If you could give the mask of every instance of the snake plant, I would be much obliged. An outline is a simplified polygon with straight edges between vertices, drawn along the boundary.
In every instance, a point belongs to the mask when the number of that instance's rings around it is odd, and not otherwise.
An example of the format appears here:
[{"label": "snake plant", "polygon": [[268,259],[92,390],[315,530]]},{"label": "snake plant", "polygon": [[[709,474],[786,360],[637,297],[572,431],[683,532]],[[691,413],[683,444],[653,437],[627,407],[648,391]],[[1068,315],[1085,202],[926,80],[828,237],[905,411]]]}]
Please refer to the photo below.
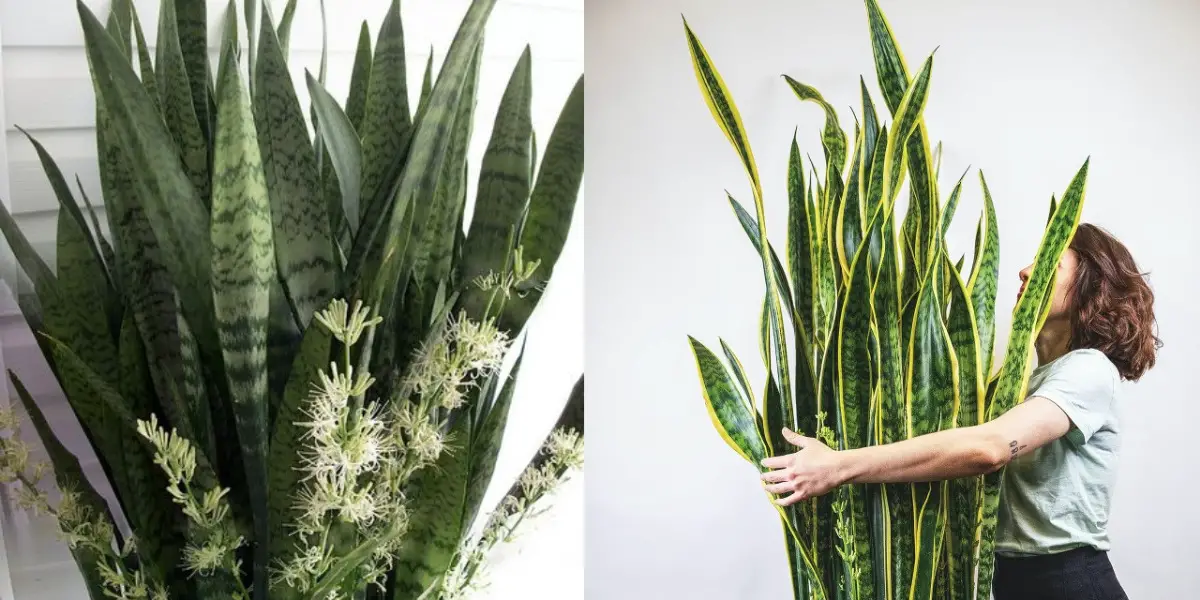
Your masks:
[{"label": "snake plant", "polygon": [[[302,106],[288,63],[289,33],[297,2],[290,1],[278,22],[258,0],[226,8],[218,63],[210,64],[205,0],[162,0],[156,47],[152,54],[133,1],[116,0],[104,23],[81,1],[77,4],[96,98],[96,136],[102,196],[110,227],[104,228],[82,186],[75,190],[45,148],[30,135],[60,205],[54,266],[38,255],[7,210],[0,210],[0,226],[34,292],[18,294],[21,310],[84,432],[118,501],[110,508],[57,438],[14,372],[9,374],[52,464],[31,466],[14,435],[0,437],[0,479],[18,482],[23,505],[52,512],[80,567],[91,598],[249,599],[360,598],[403,600],[460,597],[474,586],[489,547],[505,537],[543,495],[582,461],[583,376],[540,452],[494,511],[482,505],[502,442],[523,352],[525,324],[539,303],[567,238],[583,174],[583,76],[570,93],[539,161],[531,119],[531,57],[528,46],[511,72],[482,161],[472,215],[467,215],[467,152],[473,127],[484,31],[496,0],[472,0],[436,74],[428,61],[418,102],[410,106],[400,1],[392,0],[373,41],[371,24],[363,22],[348,95],[341,102],[326,88],[327,50],[317,75],[306,74],[311,107]],[[62,494],[53,502],[37,484],[50,473]],[[0,421],[0,431],[17,428],[11,416]],[[243,14],[249,43],[237,40]]]},{"label": "snake plant", "polygon": [[[961,194],[965,172],[945,200],[939,188],[938,159],[922,117],[933,66],[933,54],[911,71],[876,0],[865,0],[876,77],[891,123],[885,123],[861,77],[861,118],[849,139],[834,108],[813,88],[785,74],[784,81],[798,99],[822,108],[826,120],[820,137],[825,167],[807,169],[795,136],[791,142],[787,176],[788,224],[782,258],[769,240],[765,224],[762,185],[746,131],[732,97],[700,40],[684,19],[686,40],[702,95],[748,175],[754,208],[748,210],[730,195],[732,209],[758,255],[764,283],[759,349],[767,374],[764,386],[753,388],[734,350],[721,340],[721,356],[693,337],[689,337],[707,409],[720,436],[742,457],[760,468],[763,457],[793,452],[781,433],[784,427],[817,437],[836,450],[884,444],[944,429],[978,424],[1003,413],[1020,401],[1032,367],[1032,343],[1047,314],[1057,263],[1079,223],[1088,166],[1085,162],[1051,210],[1026,290],[1017,304],[1003,357],[994,371],[999,240],[995,207],[981,171],[984,210],[978,221],[972,263],[951,260],[946,233]],[[945,482],[845,486],[827,495],[777,509],[783,525],[794,597],[807,600],[989,599],[1000,473]],[[900,218],[896,200],[907,189],[907,209]]]}]

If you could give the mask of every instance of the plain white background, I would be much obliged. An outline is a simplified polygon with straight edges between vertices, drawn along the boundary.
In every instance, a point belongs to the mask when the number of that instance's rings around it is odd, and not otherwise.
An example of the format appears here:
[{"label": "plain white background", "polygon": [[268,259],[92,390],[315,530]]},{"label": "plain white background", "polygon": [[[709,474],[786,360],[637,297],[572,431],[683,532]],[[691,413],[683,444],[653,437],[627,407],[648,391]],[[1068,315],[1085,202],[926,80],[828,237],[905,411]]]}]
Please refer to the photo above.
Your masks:
[{"label": "plain white background", "polygon": [[[750,466],[721,441],[706,413],[686,336],[691,333],[715,348],[719,335],[731,342],[760,390],[765,376],[756,348],[762,281],[758,259],[724,197],[726,189],[750,208],[752,200],[745,173],[702,99],[686,47],[681,12],[704,43],[738,103],[765,184],[768,232],[781,249],[786,231],[786,158],[793,132],[798,126],[800,147],[820,164],[821,108],[797,100],[779,76],[784,73],[818,88],[838,109],[845,129],[852,134],[861,73],[885,113],[875,78],[863,2],[691,0],[610,0],[588,6],[586,51],[591,87],[588,112],[589,228],[586,346],[592,403],[587,525],[588,599],[723,598],[791,598],[781,527]],[[1124,391],[1124,451],[1111,521],[1112,560],[1131,598],[1191,598],[1200,594],[1195,545],[1200,526],[1193,499],[1197,490],[1193,424],[1200,415],[1195,399],[1196,279],[1194,231],[1200,124],[1194,109],[1200,90],[1200,5],[1190,0],[1084,1],[883,0],[911,71],[938,45],[926,118],[932,142],[945,141],[940,183],[945,196],[968,164],[984,168],[998,210],[1002,252],[999,313],[1009,313],[1018,289],[1018,271],[1033,259],[1053,192],[1060,195],[1088,154],[1093,159],[1083,220],[1101,224],[1127,243],[1142,268],[1150,271],[1164,346],[1156,369]],[[981,203],[977,171],[972,168],[949,240],[954,255],[970,250]]]},{"label": "plain white background", "polygon": [[[0,0],[0,119],[5,134],[0,138],[0,197],[41,252],[52,261],[57,203],[30,145],[13,125],[25,127],[45,144],[69,178],[78,173],[92,200],[100,198],[95,156],[93,95],[75,3],[67,0]],[[571,233],[540,307],[530,321],[527,352],[493,486],[483,504],[492,507],[518,475],[556,419],[583,365],[583,197],[581,192]],[[504,0],[495,8],[487,30],[470,158],[471,182],[477,181],[479,162],[487,143],[500,97],[524,45],[531,44],[534,90],[531,115],[540,146],[544,148],[570,90],[583,71],[583,0]],[[523,538],[496,553],[491,589],[479,595],[480,600],[514,597],[568,599],[582,598],[583,475],[579,474],[560,491],[553,510],[532,523]],[[5,513],[4,534],[17,600],[72,600],[83,597],[74,564],[43,522]],[[0,363],[21,375],[71,449],[83,448],[81,433],[8,297],[0,303]],[[414,103],[431,46],[437,68],[469,3],[465,0],[406,0],[402,3],[411,96]],[[327,0],[330,50],[328,88],[340,101],[345,99],[361,21],[368,18],[374,41],[390,0]],[[293,27],[291,65],[299,96],[307,104],[303,69],[318,70],[321,44],[321,26],[318,0],[301,0]],[[154,44],[159,0],[135,0],[150,43]],[[209,0],[210,48],[216,50],[226,1]],[[110,0],[88,0],[89,6],[104,18]],[[7,246],[0,242],[7,280],[13,260]],[[0,600],[10,600],[5,573],[0,572]],[[85,458],[85,468],[94,476],[100,474],[94,459]],[[277,20],[287,2],[270,0]],[[473,182],[468,191],[472,204],[475,190]]]}]

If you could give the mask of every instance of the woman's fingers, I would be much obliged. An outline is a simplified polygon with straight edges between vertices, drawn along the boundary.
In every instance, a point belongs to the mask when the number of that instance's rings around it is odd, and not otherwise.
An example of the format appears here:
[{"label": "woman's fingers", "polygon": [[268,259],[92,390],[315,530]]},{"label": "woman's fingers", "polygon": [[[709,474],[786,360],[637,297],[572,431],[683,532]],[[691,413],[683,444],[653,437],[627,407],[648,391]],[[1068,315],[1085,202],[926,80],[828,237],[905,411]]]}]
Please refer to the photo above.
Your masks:
[{"label": "woman's fingers", "polygon": [[793,483],[788,481],[777,483],[764,485],[765,490],[772,494],[781,494],[793,490]]},{"label": "woman's fingers", "polygon": [[768,457],[762,460],[760,464],[765,467],[774,469],[786,467],[790,465],[792,459],[791,455],[782,455],[778,456]]},{"label": "woman's fingers", "polygon": [[772,483],[785,481],[791,478],[788,469],[778,469],[780,470],[769,471],[762,474],[761,479],[765,482]]},{"label": "woman's fingers", "polygon": [[802,449],[809,445],[810,439],[795,432],[785,427],[782,431],[784,438],[790,443]]}]

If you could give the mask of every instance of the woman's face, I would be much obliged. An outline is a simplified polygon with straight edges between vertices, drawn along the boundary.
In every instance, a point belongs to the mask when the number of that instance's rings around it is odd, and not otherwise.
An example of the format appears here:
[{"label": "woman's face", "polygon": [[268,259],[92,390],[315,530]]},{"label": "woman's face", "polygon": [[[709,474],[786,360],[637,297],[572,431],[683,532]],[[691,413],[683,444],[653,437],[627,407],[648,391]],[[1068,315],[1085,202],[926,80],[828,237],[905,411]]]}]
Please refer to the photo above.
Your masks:
[{"label": "woman's face", "polygon": [[[1047,320],[1051,320],[1063,317],[1067,315],[1071,306],[1070,289],[1075,277],[1079,257],[1073,249],[1068,248],[1064,252],[1057,266],[1057,274],[1054,281],[1054,288],[1052,305]],[[1018,300],[1023,293],[1033,270],[1033,265],[1029,265],[1019,272],[1019,276],[1022,282],[1018,296]]]}]

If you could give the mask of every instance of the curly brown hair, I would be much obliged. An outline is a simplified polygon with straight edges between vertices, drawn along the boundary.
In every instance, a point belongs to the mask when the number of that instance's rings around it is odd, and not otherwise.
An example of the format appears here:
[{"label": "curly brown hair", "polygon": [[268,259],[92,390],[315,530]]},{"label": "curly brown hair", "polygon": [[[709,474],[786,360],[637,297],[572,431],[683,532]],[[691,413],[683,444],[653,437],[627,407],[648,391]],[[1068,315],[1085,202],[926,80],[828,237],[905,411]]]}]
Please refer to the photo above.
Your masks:
[{"label": "curly brown hair", "polygon": [[1153,308],[1154,294],[1128,249],[1110,233],[1092,224],[1084,223],[1079,225],[1070,245],[1078,257],[1075,278],[1071,286],[1074,307],[1071,318],[1071,349],[1091,348],[1102,351],[1117,368],[1122,378],[1128,381],[1137,381],[1155,364],[1157,351],[1163,344],[1156,334],[1157,327]]}]

